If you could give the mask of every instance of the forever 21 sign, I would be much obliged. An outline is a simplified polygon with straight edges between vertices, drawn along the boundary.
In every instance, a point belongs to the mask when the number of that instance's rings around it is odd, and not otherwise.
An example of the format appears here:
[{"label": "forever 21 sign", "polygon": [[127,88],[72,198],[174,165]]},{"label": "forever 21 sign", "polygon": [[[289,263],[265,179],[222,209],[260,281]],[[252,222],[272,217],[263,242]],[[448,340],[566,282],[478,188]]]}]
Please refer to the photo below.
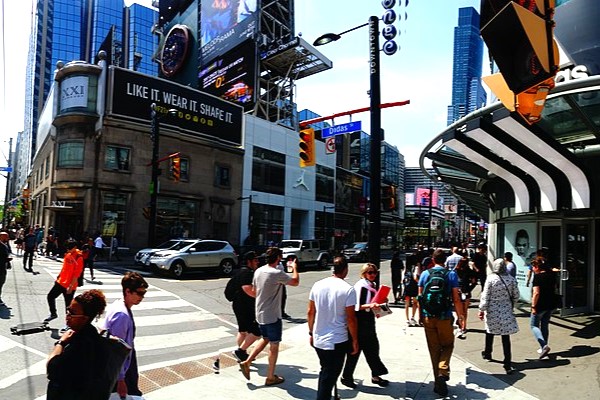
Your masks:
[{"label": "forever 21 sign", "polygon": [[177,109],[177,115],[169,118],[165,118],[161,121],[161,125],[170,125],[175,126],[194,134],[210,137],[240,146],[242,137],[242,128],[243,108],[239,106],[216,97],[169,81],[141,74],[121,68],[110,66],[111,92],[108,101],[107,113],[114,116],[143,121],[150,121],[151,104],[156,102],[158,113],[166,113],[170,109]]}]

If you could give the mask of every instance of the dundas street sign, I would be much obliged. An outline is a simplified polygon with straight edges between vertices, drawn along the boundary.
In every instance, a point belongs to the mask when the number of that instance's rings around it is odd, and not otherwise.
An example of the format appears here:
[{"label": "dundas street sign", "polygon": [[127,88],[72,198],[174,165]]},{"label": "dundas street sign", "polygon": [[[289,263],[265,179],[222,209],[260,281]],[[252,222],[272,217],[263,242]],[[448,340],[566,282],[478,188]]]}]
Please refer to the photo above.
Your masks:
[{"label": "dundas street sign", "polygon": [[361,131],[362,129],[361,121],[357,121],[355,122],[351,122],[343,124],[332,126],[334,127],[325,128],[321,130],[321,138],[325,138],[337,135],[349,133],[357,131]]}]

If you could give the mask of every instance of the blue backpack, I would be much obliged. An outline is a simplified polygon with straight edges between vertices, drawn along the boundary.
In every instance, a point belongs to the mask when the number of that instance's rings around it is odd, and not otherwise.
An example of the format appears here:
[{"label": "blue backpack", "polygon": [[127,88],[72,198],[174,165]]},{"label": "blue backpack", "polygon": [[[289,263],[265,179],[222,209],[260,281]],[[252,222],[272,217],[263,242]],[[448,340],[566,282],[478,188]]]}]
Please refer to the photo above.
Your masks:
[{"label": "blue backpack", "polygon": [[428,316],[435,317],[440,317],[451,308],[450,292],[448,286],[448,275],[449,271],[446,269],[437,269],[429,269],[429,279],[424,285],[422,293],[419,298],[419,303],[421,308]]}]

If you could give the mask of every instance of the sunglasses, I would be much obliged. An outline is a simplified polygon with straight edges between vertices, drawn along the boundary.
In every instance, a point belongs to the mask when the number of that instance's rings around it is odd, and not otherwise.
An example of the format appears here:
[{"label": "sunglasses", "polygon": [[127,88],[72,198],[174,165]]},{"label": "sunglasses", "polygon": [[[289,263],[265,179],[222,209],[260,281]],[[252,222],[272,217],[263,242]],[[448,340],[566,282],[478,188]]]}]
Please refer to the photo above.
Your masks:
[{"label": "sunglasses", "polygon": [[378,272],[376,271],[369,271],[365,273],[368,275],[377,275]]},{"label": "sunglasses", "polygon": [[71,308],[67,308],[66,311],[66,315],[72,318],[81,317],[86,317],[86,315],[82,314],[74,314],[74,312]]}]

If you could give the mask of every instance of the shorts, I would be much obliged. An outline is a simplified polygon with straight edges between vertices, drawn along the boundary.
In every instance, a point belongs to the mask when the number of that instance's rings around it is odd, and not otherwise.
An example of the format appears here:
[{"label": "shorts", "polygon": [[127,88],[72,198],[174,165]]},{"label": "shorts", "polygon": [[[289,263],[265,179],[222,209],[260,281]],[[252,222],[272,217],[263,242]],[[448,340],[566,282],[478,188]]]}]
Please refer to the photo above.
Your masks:
[{"label": "shorts", "polygon": [[263,337],[269,340],[269,342],[277,343],[281,341],[282,337],[282,321],[283,320],[279,319],[275,322],[270,324],[259,324],[260,330]]},{"label": "shorts", "polygon": [[234,305],[233,309],[235,314],[238,325],[238,332],[247,332],[252,334],[258,337],[262,336],[260,328],[258,324],[255,319],[255,313],[254,308],[241,307],[237,307]]}]

